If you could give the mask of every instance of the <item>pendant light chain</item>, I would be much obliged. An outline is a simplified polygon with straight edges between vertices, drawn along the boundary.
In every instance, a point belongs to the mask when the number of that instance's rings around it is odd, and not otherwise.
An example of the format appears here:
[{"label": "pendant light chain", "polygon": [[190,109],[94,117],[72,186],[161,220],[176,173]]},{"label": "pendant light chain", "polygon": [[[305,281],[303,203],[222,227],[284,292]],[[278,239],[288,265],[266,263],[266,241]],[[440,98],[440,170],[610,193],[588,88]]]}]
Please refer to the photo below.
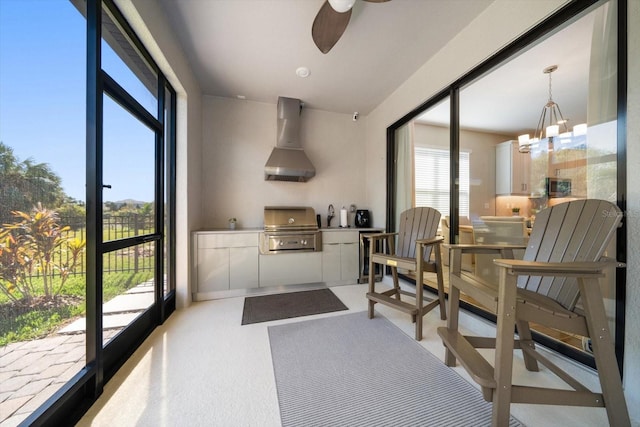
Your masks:
[{"label": "pendant light chain", "polygon": [[551,104],[552,100],[552,71],[551,71],[547,74],[549,74],[549,101]]}]

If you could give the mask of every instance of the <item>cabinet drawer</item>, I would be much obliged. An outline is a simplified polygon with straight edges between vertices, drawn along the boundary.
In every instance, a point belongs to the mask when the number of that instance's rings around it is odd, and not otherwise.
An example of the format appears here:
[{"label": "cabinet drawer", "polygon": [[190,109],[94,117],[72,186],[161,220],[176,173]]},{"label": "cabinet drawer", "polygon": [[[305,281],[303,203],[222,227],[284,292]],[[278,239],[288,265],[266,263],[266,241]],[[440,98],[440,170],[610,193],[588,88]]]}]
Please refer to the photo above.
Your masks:
[{"label": "cabinet drawer", "polygon": [[248,232],[246,233],[238,232],[232,233],[207,233],[197,234],[197,249],[209,248],[240,247],[247,247],[258,246],[258,232]]},{"label": "cabinet drawer", "polygon": [[322,238],[323,244],[344,243],[355,243],[359,242],[359,231],[322,231]]}]

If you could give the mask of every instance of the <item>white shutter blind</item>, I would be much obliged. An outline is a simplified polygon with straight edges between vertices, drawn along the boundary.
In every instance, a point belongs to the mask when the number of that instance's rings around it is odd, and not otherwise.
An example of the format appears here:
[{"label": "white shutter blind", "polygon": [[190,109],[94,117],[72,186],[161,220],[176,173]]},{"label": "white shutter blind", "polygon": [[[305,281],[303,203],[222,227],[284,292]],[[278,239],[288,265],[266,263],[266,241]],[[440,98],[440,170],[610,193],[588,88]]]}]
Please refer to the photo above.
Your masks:
[{"label": "white shutter blind", "polygon": [[[444,216],[449,215],[449,176],[450,170],[449,163],[450,151],[446,150],[422,147],[415,147],[415,203],[417,207],[424,206],[435,208]],[[461,152],[459,161],[460,171],[460,195],[459,206],[461,216],[469,216],[469,152]]]}]

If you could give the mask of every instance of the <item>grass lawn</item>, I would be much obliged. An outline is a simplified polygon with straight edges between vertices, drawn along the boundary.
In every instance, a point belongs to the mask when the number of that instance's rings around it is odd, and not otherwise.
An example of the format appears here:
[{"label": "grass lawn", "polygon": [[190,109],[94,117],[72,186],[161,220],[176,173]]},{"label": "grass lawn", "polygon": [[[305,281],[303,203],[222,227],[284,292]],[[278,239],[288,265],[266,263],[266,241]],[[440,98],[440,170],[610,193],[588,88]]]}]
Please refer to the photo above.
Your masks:
[{"label": "grass lawn", "polygon": [[[63,293],[53,300],[48,300],[41,296],[35,296],[31,302],[27,303],[23,300],[12,303],[6,295],[0,293],[0,347],[13,342],[26,341],[41,338],[48,335],[75,318],[85,314],[85,279],[84,274],[70,277],[64,287]],[[144,271],[139,273],[128,272],[106,273],[103,278],[103,301],[106,302],[134,287],[153,278],[153,271]]]}]

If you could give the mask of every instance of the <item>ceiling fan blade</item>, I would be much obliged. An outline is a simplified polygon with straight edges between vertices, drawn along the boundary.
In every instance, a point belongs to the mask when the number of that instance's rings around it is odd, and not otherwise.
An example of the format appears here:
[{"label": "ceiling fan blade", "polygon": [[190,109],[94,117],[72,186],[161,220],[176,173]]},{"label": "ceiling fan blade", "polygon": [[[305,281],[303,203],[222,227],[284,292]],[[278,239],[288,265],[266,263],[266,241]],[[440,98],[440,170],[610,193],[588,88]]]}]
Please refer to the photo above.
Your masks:
[{"label": "ceiling fan blade", "polygon": [[321,52],[325,54],[330,51],[340,38],[344,32],[349,22],[351,14],[351,9],[343,13],[336,12],[331,6],[328,1],[325,1],[314,20],[312,28],[312,37],[314,42]]}]

